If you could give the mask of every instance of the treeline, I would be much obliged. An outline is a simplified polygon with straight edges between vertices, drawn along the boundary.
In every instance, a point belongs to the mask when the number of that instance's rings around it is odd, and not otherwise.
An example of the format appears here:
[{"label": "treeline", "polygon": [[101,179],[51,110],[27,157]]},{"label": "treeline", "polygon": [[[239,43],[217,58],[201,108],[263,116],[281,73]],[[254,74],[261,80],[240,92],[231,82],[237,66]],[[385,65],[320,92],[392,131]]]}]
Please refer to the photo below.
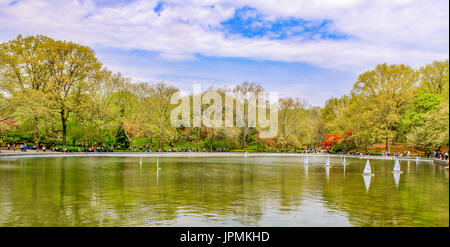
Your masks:
[{"label": "treeline", "polygon": [[442,147],[449,145],[449,62],[445,61],[435,61],[418,69],[414,69],[409,66],[380,64],[374,69],[360,75],[354,85],[350,93],[339,98],[332,98],[327,101],[322,112],[322,116],[326,124],[327,133],[334,133],[325,141],[324,146],[330,146],[334,151],[358,149],[367,151],[370,145],[376,143],[385,143],[386,151],[390,152],[390,145],[396,142],[410,143],[430,154],[430,150],[438,150]]},{"label": "treeline", "polygon": [[[404,65],[379,65],[374,70],[361,74],[349,95],[328,100],[324,108],[312,107],[300,99],[280,98],[278,104],[278,135],[268,139],[260,135],[262,128],[258,127],[174,127],[170,124],[170,113],[178,105],[170,103],[170,98],[180,90],[162,83],[133,83],[119,73],[114,74],[102,65],[91,48],[70,42],[54,40],[45,36],[19,36],[13,40],[0,44],[0,132],[3,143],[24,142],[30,144],[72,146],[77,147],[98,146],[113,147],[117,150],[150,145],[151,149],[175,149],[188,148],[205,149],[227,148],[233,150],[290,150],[308,147],[327,147],[334,151],[347,150],[362,150],[372,143],[400,141],[413,143],[426,149],[434,149],[448,144],[448,61],[436,62],[416,70]],[[222,88],[209,88],[223,95],[227,90],[244,94],[248,92],[263,92],[264,88],[255,83],[244,82],[232,89]],[[333,141],[323,143],[328,134],[335,134]]]}]

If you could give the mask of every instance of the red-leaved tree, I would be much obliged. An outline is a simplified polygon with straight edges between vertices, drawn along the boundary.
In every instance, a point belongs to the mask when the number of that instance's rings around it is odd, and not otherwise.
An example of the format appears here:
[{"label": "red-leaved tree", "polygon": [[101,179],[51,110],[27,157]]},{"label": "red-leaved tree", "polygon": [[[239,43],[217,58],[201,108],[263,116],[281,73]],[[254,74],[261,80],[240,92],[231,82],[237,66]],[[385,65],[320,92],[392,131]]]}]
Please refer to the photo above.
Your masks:
[{"label": "red-leaved tree", "polygon": [[339,134],[331,134],[326,136],[324,143],[323,141],[323,148],[326,149],[330,149],[334,147],[338,142],[340,138],[341,138]]}]

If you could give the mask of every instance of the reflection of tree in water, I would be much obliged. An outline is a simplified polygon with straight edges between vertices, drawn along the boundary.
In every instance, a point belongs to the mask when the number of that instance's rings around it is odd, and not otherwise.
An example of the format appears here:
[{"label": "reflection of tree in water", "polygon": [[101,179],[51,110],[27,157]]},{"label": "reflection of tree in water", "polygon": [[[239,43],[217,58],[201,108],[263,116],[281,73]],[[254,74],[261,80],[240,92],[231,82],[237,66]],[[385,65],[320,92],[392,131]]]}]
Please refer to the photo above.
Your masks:
[{"label": "reflection of tree in water", "polygon": [[[352,167],[353,173],[352,179],[346,179],[344,182],[342,171],[336,170],[331,174],[329,183],[324,183],[323,190],[323,198],[326,202],[329,208],[347,212],[350,223],[355,226],[448,226],[448,209],[449,197],[439,197],[443,195],[448,195],[448,180],[443,176],[436,178],[436,174],[433,174],[431,170],[424,167],[419,171],[402,174],[400,179],[398,189],[395,184],[390,165],[381,166],[376,164],[371,167],[376,175],[372,177],[369,191],[366,191],[362,176],[357,176],[359,172],[359,168]],[[418,172],[420,176],[413,174]]]},{"label": "reflection of tree in water", "polygon": [[285,211],[290,211],[297,208],[301,206],[303,197],[302,192],[305,185],[305,180],[304,171],[303,167],[283,167],[274,174],[279,176],[274,179],[274,183],[279,184],[280,190],[280,210]]},{"label": "reflection of tree in water", "polygon": [[[173,173],[176,173],[176,183],[174,183],[178,191],[176,196],[181,199],[180,204],[185,205],[189,205],[196,209],[192,212],[205,215],[228,216],[232,216],[234,220],[246,225],[256,224],[259,220],[262,213],[258,194],[260,193],[255,185],[257,178],[252,166],[248,166],[244,164],[217,164],[213,161],[209,163],[205,162],[201,163],[195,162],[179,162],[170,167],[174,169]],[[180,170],[184,170],[183,175],[176,172]],[[172,171],[166,171],[166,173],[172,173]]]},{"label": "reflection of tree in water", "polygon": [[[327,181],[322,167],[309,167],[310,174],[306,178],[303,166],[295,166],[278,163],[271,165],[255,165],[231,159],[160,159],[159,184],[156,183],[156,159],[146,158],[141,170],[138,159],[132,158],[94,158],[57,158],[23,159],[23,166],[16,165],[11,169],[0,169],[0,202],[10,202],[0,204],[0,226],[80,226],[169,225],[178,220],[183,224],[185,217],[193,217],[197,220],[219,225],[228,219],[243,225],[258,225],[267,208],[284,211],[298,211],[301,207],[305,195],[320,195],[330,208],[346,212],[352,225],[361,226],[386,226],[419,224],[428,225],[448,225],[448,198],[437,198],[438,195],[448,194],[448,180],[445,176],[445,171],[427,169],[423,166],[411,170],[411,174],[402,174],[397,190],[389,167],[373,166],[376,175],[373,179],[368,193],[365,188],[358,166],[347,166],[347,175],[344,179],[341,167],[332,167]],[[386,185],[392,187],[392,191],[384,189]],[[430,194],[430,188],[438,192]],[[420,176],[413,176],[416,171]]]},{"label": "reflection of tree in water", "polygon": [[[279,169],[275,167],[264,169],[252,165],[234,164],[217,165],[214,161],[202,164],[194,162],[189,163],[182,160],[174,160],[162,167],[158,186],[156,182],[156,170],[153,161],[147,161],[141,170],[133,158],[114,158],[115,162],[100,164],[94,158],[53,158],[49,159],[34,159],[35,165],[29,166],[32,159],[23,159],[27,166],[22,166],[23,172],[33,174],[25,174],[25,179],[20,179],[18,172],[6,175],[8,179],[2,180],[5,187],[14,187],[6,200],[12,202],[11,210],[18,215],[9,214],[2,225],[44,225],[57,226],[120,225],[136,225],[153,224],[158,221],[167,223],[187,214],[199,215],[206,218],[213,216],[211,220],[220,222],[222,216],[230,217],[243,225],[256,225],[263,215],[262,206],[282,197],[281,206],[287,207],[298,204],[301,181],[292,178],[295,174],[285,171],[281,174],[269,169]],[[6,211],[2,205],[1,212]]]}]

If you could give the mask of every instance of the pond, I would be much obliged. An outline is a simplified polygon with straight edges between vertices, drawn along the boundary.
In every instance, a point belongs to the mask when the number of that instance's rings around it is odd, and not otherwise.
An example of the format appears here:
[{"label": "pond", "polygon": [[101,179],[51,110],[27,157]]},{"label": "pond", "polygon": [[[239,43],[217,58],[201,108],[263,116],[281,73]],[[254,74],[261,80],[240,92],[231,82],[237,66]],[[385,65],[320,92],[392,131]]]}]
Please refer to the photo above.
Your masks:
[{"label": "pond", "polygon": [[325,165],[325,156],[309,157],[308,165],[304,164],[303,157],[171,157],[144,157],[141,166],[139,157],[78,157],[0,158],[0,226],[444,226],[449,227],[449,188],[448,169],[428,162],[400,161],[401,175],[393,176],[394,160],[370,160],[373,176],[362,176],[366,160],[357,158],[346,158],[345,166],[341,157],[331,157],[329,167]]}]

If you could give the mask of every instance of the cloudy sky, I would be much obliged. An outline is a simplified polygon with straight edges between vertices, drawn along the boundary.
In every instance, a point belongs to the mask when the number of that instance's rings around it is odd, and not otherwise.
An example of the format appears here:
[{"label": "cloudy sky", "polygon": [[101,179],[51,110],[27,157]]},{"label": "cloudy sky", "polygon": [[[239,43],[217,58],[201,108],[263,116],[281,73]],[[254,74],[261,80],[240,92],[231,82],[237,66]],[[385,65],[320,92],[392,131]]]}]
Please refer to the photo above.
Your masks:
[{"label": "cloudy sky", "polygon": [[306,100],[312,105],[322,105],[327,98],[348,93],[358,75],[380,63],[403,63],[418,67],[436,60],[449,59],[449,0],[443,0],[379,0],[375,1],[349,0],[231,0],[136,1],[126,0],[67,0],[63,1],[41,0],[0,0],[0,42],[14,39],[18,34],[27,35],[44,34],[55,39],[72,41],[92,47],[103,64],[114,72],[121,72],[135,81],[166,82],[190,92],[193,83],[201,83],[203,87],[219,87],[227,85],[231,87],[244,81],[261,83],[267,91],[276,91],[282,96],[298,97]]}]

